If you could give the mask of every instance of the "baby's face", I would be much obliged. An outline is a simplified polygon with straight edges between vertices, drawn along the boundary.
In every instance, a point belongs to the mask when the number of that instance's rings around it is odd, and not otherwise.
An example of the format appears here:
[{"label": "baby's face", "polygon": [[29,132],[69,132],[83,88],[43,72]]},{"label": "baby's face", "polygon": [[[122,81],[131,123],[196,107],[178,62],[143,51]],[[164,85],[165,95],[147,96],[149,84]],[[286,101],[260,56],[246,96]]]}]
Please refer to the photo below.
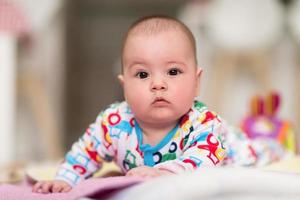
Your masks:
[{"label": "baby's face", "polygon": [[181,32],[177,31],[163,31],[163,32],[150,35],[139,33],[129,36],[124,48],[123,59],[123,75],[118,76],[123,84],[125,98],[137,119],[141,121],[155,125],[165,123],[176,123],[181,116],[188,112],[192,105],[197,92],[201,69],[196,66],[194,54],[192,47],[185,35]]}]

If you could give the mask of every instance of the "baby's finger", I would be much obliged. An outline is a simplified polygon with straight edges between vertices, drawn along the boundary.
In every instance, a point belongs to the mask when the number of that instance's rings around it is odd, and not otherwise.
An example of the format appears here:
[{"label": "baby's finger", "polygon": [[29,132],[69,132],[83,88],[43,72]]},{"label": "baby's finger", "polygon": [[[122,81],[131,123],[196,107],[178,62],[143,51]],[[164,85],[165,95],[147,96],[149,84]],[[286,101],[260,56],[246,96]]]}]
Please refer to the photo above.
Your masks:
[{"label": "baby's finger", "polygon": [[134,170],[131,170],[127,172],[126,175],[127,176],[133,176],[135,174]]},{"label": "baby's finger", "polygon": [[63,186],[59,184],[53,184],[52,188],[52,192],[54,193],[58,193],[62,191],[63,190]]},{"label": "baby's finger", "polygon": [[61,192],[68,192],[73,188],[71,186],[67,185],[68,186],[64,186]]},{"label": "baby's finger", "polygon": [[44,193],[46,194],[50,192],[50,188],[52,187],[52,183],[50,182],[44,182],[46,183],[42,184],[41,189],[43,194]]},{"label": "baby's finger", "polygon": [[43,182],[37,182],[33,187],[32,191],[34,192],[38,192],[41,187],[41,186]]},{"label": "baby's finger", "polygon": [[132,173],[126,173],[125,177],[126,176],[132,176]]},{"label": "baby's finger", "polygon": [[142,176],[142,174],[138,172],[130,172],[132,173],[127,173],[126,176],[131,177],[137,177]]}]

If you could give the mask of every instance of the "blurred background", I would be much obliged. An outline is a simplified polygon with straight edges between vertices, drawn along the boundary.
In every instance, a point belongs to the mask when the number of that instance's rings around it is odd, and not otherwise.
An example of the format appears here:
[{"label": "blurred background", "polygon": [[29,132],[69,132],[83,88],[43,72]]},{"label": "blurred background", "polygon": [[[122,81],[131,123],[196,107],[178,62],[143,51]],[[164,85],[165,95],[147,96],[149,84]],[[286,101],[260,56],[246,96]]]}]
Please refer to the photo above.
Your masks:
[{"label": "blurred background", "polygon": [[165,14],[178,18],[188,25],[196,37],[198,51],[197,54],[199,65],[204,70],[201,82],[200,99],[230,123],[238,126],[244,117],[250,112],[250,100],[253,95],[267,96],[273,90],[280,94],[282,101],[277,116],[290,122],[296,130],[296,138],[300,130],[300,0],[141,0],[42,0],[0,0],[0,120],[1,148],[0,163],[38,161],[61,158],[62,156],[94,120],[99,112],[111,103],[123,100],[122,90],[116,78],[120,68],[120,55],[122,39],[129,25],[140,16],[152,14]]}]

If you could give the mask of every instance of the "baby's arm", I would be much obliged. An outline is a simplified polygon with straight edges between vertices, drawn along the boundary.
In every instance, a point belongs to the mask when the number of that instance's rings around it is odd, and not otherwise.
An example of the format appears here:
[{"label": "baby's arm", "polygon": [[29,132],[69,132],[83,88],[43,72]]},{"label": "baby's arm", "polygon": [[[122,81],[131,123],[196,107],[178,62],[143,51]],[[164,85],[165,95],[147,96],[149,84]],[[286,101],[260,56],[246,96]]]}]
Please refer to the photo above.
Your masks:
[{"label": "baby's arm", "polygon": [[89,127],[81,138],[73,145],[71,150],[67,154],[64,161],[58,170],[55,180],[51,181],[42,181],[35,184],[33,188],[33,192],[40,192],[44,193],[53,192],[66,192],[81,181],[91,176],[94,172],[98,170],[102,167],[103,159],[108,160],[112,159],[115,151],[112,149],[112,145],[108,131],[103,131],[105,128],[102,120],[102,116],[99,116],[94,124]]}]

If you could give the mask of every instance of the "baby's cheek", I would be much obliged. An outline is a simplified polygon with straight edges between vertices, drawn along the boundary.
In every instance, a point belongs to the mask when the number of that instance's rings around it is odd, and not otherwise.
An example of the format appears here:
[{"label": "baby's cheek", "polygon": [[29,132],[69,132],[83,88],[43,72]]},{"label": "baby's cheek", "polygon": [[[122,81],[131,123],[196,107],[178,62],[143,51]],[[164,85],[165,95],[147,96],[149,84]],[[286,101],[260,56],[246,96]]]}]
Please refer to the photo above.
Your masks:
[{"label": "baby's cheek", "polygon": [[177,103],[183,107],[190,107],[192,104],[195,97],[195,92],[191,88],[187,88],[183,87],[180,89],[178,88],[175,93],[175,96],[177,97],[173,98],[177,101]]}]

